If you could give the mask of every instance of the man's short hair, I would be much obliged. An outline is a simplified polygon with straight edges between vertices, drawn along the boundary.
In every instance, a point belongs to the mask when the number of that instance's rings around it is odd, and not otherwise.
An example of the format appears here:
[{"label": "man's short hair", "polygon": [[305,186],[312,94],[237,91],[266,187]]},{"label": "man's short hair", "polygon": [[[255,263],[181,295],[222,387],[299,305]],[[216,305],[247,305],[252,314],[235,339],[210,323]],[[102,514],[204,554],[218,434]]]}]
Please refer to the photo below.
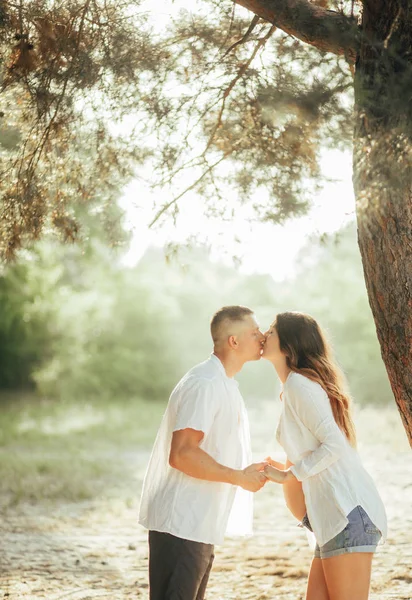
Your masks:
[{"label": "man's short hair", "polygon": [[241,322],[246,316],[254,314],[252,310],[247,307],[233,305],[235,306],[225,306],[218,310],[212,317],[210,326],[211,334],[214,344],[216,344],[221,341],[223,330],[225,325],[228,324]]}]

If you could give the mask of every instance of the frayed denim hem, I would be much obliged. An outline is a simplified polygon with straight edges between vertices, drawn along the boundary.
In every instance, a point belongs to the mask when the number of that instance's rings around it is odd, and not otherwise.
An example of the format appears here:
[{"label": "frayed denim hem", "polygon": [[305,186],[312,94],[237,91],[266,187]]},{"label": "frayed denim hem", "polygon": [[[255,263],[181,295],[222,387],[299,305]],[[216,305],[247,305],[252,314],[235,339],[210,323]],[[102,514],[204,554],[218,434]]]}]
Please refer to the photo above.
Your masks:
[{"label": "frayed denim hem", "polygon": [[359,546],[345,547],[331,551],[327,552],[322,552],[319,550],[315,550],[314,557],[317,558],[326,559],[332,557],[349,553],[375,553],[377,546],[375,545],[367,545],[363,546]]}]

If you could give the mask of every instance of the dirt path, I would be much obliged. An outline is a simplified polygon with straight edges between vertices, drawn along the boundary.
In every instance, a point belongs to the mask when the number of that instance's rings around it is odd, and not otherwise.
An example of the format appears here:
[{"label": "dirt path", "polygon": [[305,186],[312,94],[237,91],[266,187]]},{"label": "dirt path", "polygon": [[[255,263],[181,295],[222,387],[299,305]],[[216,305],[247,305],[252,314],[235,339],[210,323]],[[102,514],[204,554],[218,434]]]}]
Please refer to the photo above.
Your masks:
[{"label": "dirt path", "polygon": [[[146,532],[136,522],[140,486],[148,454],[132,454],[136,476],[134,481],[119,490],[112,499],[55,507],[24,505],[8,511],[2,518],[0,529],[1,540],[0,561],[1,570],[0,598],[12,600],[84,600],[98,598],[148,600]],[[218,548],[208,590],[208,600],[251,599],[299,600],[304,598],[305,584],[311,555],[304,531],[297,526],[286,510],[280,488],[268,484],[255,498],[255,536],[241,540],[228,540],[224,546]],[[375,556],[371,600],[391,598],[398,600],[412,600],[412,464],[410,451],[402,441],[401,449],[396,452],[380,446],[371,446],[362,451],[365,465],[376,481],[384,499],[389,519],[389,540]]]}]

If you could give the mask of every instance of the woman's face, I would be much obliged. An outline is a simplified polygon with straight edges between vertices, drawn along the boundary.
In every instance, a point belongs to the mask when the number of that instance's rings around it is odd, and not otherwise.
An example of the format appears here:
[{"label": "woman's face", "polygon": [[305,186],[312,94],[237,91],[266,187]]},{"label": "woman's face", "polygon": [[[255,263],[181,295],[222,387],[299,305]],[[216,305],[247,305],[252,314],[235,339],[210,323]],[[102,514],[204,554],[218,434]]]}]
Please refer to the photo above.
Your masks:
[{"label": "woman's face", "polygon": [[265,338],[265,343],[263,347],[262,359],[263,358],[270,360],[275,360],[281,358],[285,359],[285,355],[281,352],[279,338],[276,327],[274,322],[264,334]]}]

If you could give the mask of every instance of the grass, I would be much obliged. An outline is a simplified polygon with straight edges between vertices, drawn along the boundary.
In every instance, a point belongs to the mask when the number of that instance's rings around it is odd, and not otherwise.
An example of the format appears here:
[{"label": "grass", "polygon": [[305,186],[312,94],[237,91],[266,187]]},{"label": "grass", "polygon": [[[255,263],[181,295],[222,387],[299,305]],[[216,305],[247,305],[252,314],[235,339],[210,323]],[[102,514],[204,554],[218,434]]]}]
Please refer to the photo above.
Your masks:
[{"label": "grass", "polygon": [[55,502],[77,502],[108,495],[121,486],[130,485],[133,479],[136,462],[129,457],[152,445],[165,405],[139,399],[104,401],[93,400],[68,403],[55,402],[28,397],[5,398],[1,405],[0,444],[0,508],[5,508],[26,502],[32,504],[48,501]]},{"label": "grass", "polygon": [[8,398],[1,403],[0,448],[10,444],[29,443],[39,443],[52,446],[56,444],[60,447],[60,439],[67,438],[74,442],[76,446],[92,443],[115,441],[119,444],[145,446],[152,441],[165,408],[163,404],[136,399],[115,399],[111,401],[94,399],[83,401],[61,402],[27,396],[12,399]]}]

